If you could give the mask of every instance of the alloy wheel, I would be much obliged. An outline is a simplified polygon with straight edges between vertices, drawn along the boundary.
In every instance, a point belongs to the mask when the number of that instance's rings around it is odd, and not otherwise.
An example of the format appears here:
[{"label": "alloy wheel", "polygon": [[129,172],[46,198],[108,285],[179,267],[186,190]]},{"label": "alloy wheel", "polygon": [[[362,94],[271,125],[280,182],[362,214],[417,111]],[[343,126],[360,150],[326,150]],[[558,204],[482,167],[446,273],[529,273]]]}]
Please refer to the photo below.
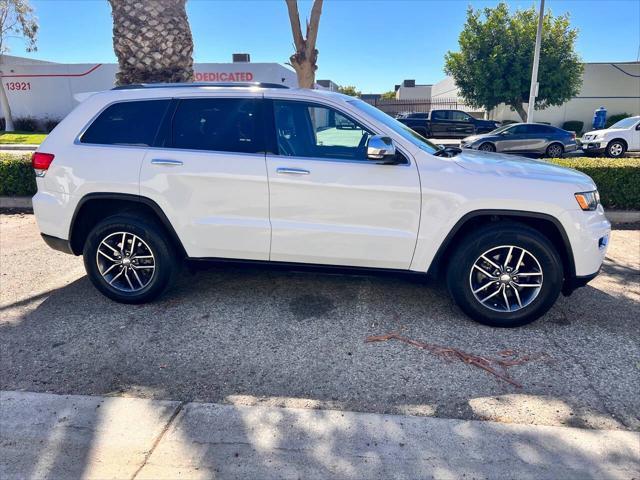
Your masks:
[{"label": "alloy wheel", "polygon": [[560,145],[554,144],[548,148],[548,153],[549,157],[554,158],[560,157],[562,154],[563,149]]},{"label": "alloy wheel", "polygon": [[151,281],[155,273],[155,256],[147,243],[134,233],[120,231],[110,234],[103,239],[99,245],[96,254],[96,261],[99,272],[104,280],[113,288],[128,293],[137,292],[145,288]]},{"label": "alloy wheel", "polygon": [[612,144],[609,148],[609,152],[612,157],[617,157],[623,154],[623,145],[617,142]]},{"label": "alloy wheel", "polygon": [[480,304],[489,309],[500,312],[515,312],[527,307],[536,299],[541,290],[543,282],[543,273],[539,262],[533,254],[525,249],[514,245],[503,245],[486,251],[476,259],[471,268],[469,279],[471,290],[475,298]]},{"label": "alloy wheel", "polygon": [[482,144],[479,148],[480,151],[492,152],[494,151],[494,147],[490,144],[488,143],[484,143],[486,144]]}]

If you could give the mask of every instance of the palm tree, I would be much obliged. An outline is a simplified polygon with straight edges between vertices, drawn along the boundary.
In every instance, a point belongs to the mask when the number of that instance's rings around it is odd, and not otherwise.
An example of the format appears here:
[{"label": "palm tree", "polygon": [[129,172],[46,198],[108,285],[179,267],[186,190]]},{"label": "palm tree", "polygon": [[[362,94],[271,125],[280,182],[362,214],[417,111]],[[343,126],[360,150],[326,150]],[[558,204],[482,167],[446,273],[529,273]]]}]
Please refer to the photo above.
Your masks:
[{"label": "palm tree", "polygon": [[306,24],[306,38],[303,36],[300,21],[297,0],[286,0],[296,52],[290,58],[289,64],[293,67],[297,74],[299,87],[313,89],[315,84],[315,75],[317,68],[317,63],[318,51],[316,48],[316,43],[320,18],[322,9],[323,0],[315,0],[312,7],[310,20]]},{"label": "palm tree", "polygon": [[113,43],[119,66],[116,82],[119,85],[148,82],[187,82],[193,80],[193,42],[185,6],[187,0],[109,0],[112,9],[113,25]]}]

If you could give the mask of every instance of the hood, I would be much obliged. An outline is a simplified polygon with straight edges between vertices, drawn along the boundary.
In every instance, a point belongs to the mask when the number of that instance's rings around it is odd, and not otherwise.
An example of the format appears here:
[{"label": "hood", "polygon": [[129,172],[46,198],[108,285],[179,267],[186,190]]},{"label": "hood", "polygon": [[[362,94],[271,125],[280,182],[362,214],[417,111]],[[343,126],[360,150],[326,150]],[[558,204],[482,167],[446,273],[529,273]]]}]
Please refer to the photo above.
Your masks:
[{"label": "hood", "polygon": [[496,153],[471,150],[463,150],[460,154],[452,158],[461,168],[478,173],[486,173],[506,177],[514,177],[528,179],[534,179],[579,185],[586,190],[594,189],[594,183],[590,177],[576,170],[555,165],[545,161],[531,159],[523,157]]},{"label": "hood", "polygon": [[595,130],[583,133],[583,137],[587,136],[591,137],[599,134],[609,135],[607,134],[614,134],[628,131],[628,129],[602,129],[598,130]]}]

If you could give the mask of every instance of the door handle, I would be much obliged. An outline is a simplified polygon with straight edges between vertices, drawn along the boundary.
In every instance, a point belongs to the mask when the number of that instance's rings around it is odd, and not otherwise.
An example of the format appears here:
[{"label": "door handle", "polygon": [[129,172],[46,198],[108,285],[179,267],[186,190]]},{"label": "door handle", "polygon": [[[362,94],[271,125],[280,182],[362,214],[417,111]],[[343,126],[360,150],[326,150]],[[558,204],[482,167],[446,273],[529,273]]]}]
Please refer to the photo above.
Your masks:
[{"label": "door handle", "polygon": [[179,166],[183,165],[183,162],[178,160],[164,159],[153,159],[152,158],[151,163],[155,165],[170,166]]},{"label": "door handle", "polygon": [[276,173],[281,174],[303,175],[309,175],[311,171],[303,169],[281,167],[276,169]]}]

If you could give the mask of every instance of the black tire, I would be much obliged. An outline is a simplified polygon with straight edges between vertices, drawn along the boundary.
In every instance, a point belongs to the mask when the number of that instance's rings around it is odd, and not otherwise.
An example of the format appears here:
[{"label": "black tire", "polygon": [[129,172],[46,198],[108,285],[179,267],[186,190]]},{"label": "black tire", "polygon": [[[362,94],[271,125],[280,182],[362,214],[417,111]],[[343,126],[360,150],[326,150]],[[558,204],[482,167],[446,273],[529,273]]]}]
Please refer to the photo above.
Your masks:
[{"label": "black tire", "polygon": [[607,157],[614,158],[618,158],[623,157],[627,149],[626,144],[621,140],[611,140],[605,150]]},{"label": "black tire", "polygon": [[[88,236],[83,249],[84,264],[89,278],[95,287],[108,298],[122,303],[135,304],[148,302],[160,296],[172,282],[177,271],[179,255],[162,227],[152,220],[128,214],[117,214],[103,220],[92,229]],[[139,260],[132,255],[127,267],[117,264],[109,275],[107,269],[113,262],[97,252],[99,247],[118,261],[116,251],[120,247],[117,243],[120,232],[126,233],[126,243],[134,245],[129,247],[132,254],[138,238],[138,247],[142,249],[140,259],[152,255],[152,259]],[[122,275],[114,281],[113,277],[122,270],[127,275],[127,284]],[[104,239],[115,247],[111,252],[108,246],[100,246]],[[109,276],[113,286],[101,272],[100,268]],[[128,285],[132,285],[132,291],[124,290]],[[137,267],[130,264],[137,260]],[[107,264],[99,267],[99,261]],[[128,257],[125,249],[125,255],[119,258]],[[154,269],[149,267],[153,263]]]},{"label": "black tire", "polygon": [[478,150],[483,151],[491,152],[495,152],[496,150],[495,146],[492,144],[488,142],[485,142],[478,147]]},{"label": "black tire", "polygon": [[[563,268],[561,259],[551,242],[544,236],[526,225],[510,222],[499,222],[481,228],[467,235],[458,245],[450,259],[447,274],[447,287],[454,301],[466,314],[479,323],[492,326],[509,328],[521,326],[534,321],[548,311],[555,302],[561,290],[563,281]],[[481,278],[473,265],[485,253],[502,246],[515,246],[529,252],[540,268],[543,275],[527,281],[534,282],[541,282],[541,287],[536,289],[518,288],[518,295],[516,299],[514,284],[492,285],[486,290],[488,295],[502,287],[505,291],[505,295],[516,311],[496,311],[500,297],[495,297],[490,303],[496,302],[494,306],[483,304],[474,294],[472,284],[474,278]],[[517,307],[516,301],[520,302],[522,296],[524,308]],[[519,279],[515,277],[519,284],[523,284],[524,275]],[[532,296],[527,306],[525,295]],[[504,310],[509,308],[504,302]],[[512,260],[506,264],[514,265]],[[486,283],[495,283],[487,279]]]},{"label": "black tire", "polygon": [[549,145],[546,150],[545,155],[546,157],[551,158],[560,158],[563,156],[564,152],[564,148],[562,144],[556,142]]}]

